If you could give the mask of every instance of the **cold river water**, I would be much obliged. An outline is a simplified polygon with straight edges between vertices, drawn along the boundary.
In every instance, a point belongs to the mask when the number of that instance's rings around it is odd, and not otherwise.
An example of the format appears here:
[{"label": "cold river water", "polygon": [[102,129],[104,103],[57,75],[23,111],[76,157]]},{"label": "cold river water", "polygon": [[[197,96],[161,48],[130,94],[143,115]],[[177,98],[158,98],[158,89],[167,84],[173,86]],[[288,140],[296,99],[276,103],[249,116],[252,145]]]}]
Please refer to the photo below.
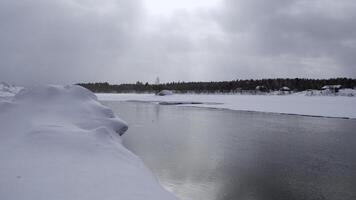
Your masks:
[{"label": "cold river water", "polygon": [[168,106],[134,102],[111,102],[107,101],[102,103],[113,109],[115,113],[129,124],[129,129],[123,136],[123,142],[125,146],[141,158],[167,190],[171,191],[182,200],[309,200],[323,199],[338,200],[356,200],[356,120],[311,117],[265,113],[175,106]]}]

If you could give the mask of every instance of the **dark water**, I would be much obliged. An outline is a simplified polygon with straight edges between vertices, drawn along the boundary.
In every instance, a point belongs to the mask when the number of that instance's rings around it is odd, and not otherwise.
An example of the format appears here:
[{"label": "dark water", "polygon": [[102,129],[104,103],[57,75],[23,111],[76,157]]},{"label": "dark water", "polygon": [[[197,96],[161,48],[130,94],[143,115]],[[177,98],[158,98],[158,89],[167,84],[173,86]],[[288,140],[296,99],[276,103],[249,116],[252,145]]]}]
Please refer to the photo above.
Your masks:
[{"label": "dark water", "polygon": [[124,145],[141,157],[158,178],[164,187],[173,192],[183,200],[248,200],[282,200],[305,199],[356,200],[356,120],[332,119],[249,112],[155,105],[146,103],[120,102],[104,102],[110,107],[122,118],[129,123],[129,130],[123,137]]}]

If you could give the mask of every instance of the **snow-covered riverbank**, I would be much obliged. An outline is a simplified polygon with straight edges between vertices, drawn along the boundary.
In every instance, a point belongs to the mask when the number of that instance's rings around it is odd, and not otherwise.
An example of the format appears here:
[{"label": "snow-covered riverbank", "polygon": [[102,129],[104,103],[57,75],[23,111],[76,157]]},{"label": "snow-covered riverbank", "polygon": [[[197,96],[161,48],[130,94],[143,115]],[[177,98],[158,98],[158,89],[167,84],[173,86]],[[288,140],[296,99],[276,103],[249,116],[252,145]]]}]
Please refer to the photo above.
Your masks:
[{"label": "snow-covered riverbank", "polygon": [[0,199],[13,200],[27,199],[32,200],[95,200],[102,199],[109,200],[120,199],[131,200],[162,199],[167,200],[176,198],[161,187],[155,178],[138,157],[129,151],[122,145],[119,134],[123,134],[127,128],[127,124],[114,115],[112,111],[98,102],[96,96],[88,90],[78,86],[42,86],[22,90],[12,98],[9,91],[4,98],[0,97]]},{"label": "snow-covered riverbank", "polygon": [[[307,96],[301,93],[302,94],[286,95],[220,95],[216,94],[210,95],[182,94],[178,94],[166,96],[158,96],[151,94],[96,94],[101,101],[141,101],[165,104],[175,104],[186,103],[186,105],[191,106],[215,108],[248,111],[268,112],[290,114],[331,117],[356,118],[356,97],[336,96]],[[195,104],[188,104],[193,102]]]}]

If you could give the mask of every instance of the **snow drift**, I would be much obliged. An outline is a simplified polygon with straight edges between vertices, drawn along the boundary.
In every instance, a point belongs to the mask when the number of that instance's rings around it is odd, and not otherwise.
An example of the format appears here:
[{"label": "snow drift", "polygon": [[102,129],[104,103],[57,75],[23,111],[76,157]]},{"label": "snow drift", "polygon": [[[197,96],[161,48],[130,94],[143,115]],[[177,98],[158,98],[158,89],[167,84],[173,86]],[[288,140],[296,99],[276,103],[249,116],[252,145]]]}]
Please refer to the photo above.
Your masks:
[{"label": "snow drift", "polygon": [[99,103],[95,95],[89,91],[79,86],[42,86],[23,89],[11,99],[0,99],[0,199],[13,200],[27,199],[32,200],[74,200],[123,199],[127,200],[146,199],[176,199],[172,195],[164,190],[138,157],[133,154],[122,145],[120,135],[127,130],[127,124],[114,115],[112,111]]}]

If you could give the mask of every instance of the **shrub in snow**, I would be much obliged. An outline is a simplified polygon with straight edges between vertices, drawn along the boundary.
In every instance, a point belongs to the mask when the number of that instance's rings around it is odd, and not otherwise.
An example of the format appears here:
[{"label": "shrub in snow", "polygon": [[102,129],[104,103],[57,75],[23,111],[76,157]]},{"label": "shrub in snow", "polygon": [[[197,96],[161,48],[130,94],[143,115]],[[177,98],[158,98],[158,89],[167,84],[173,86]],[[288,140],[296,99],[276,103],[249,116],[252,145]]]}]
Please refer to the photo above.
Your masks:
[{"label": "shrub in snow", "polygon": [[11,85],[4,82],[0,82],[0,97],[4,97],[4,96],[8,97],[9,96],[13,96],[19,91],[23,88],[19,87],[16,87]]}]

